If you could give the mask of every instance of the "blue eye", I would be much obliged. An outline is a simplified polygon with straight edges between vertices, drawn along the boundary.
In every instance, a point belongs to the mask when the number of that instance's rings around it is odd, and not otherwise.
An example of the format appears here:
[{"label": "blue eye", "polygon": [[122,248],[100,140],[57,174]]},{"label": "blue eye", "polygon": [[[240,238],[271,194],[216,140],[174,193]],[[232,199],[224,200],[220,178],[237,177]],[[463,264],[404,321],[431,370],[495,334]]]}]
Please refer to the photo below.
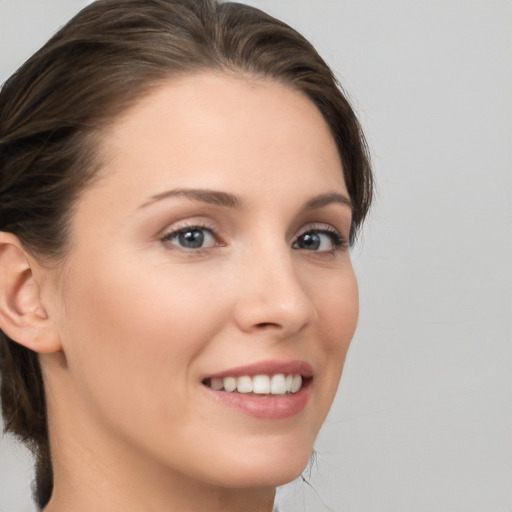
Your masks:
[{"label": "blue eye", "polygon": [[193,250],[214,247],[216,244],[215,238],[210,229],[198,226],[183,228],[165,235],[163,239],[164,242],[174,245],[187,250]]},{"label": "blue eye", "polygon": [[333,252],[342,247],[346,246],[344,239],[337,232],[328,230],[309,230],[299,235],[292,246],[292,248],[310,251],[323,252]]}]

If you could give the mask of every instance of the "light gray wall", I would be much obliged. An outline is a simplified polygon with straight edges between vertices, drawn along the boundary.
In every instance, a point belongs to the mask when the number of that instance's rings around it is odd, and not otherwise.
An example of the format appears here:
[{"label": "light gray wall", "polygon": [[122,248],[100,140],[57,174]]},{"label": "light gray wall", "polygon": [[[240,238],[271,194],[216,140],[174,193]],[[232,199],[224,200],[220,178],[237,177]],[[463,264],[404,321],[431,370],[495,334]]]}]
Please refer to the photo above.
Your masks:
[{"label": "light gray wall", "polygon": [[[311,39],[340,77],[358,112],[371,145],[378,186],[376,205],[354,257],[360,281],[362,319],[349,355],[337,400],[318,442],[318,462],[311,475],[317,493],[298,483],[279,491],[283,511],[388,512],[510,512],[512,508],[512,248],[512,1],[503,0],[253,0],[248,2],[284,19]],[[87,2],[76,0],[0,0],[0,82],[67,18]],[[29,466],[27,456],[6,439],[0,442],[0,512],[31,511],[28,496]]]}]

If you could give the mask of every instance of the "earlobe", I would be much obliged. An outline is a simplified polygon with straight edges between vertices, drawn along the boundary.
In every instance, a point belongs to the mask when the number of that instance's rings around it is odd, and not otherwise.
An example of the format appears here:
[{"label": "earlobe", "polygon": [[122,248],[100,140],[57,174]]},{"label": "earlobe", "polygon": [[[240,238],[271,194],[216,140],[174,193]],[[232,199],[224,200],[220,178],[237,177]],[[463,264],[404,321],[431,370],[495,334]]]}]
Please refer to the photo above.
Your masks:
[{"label": "earlobe", "polygon": [[0,232],[0,327],[7,336],[18,343],[30,349],[40,353],[56,352],[61,349],[60,342],[52,321],[41,299],[41,289],[30,263],[30,257],[17,237],[10,233]]}]

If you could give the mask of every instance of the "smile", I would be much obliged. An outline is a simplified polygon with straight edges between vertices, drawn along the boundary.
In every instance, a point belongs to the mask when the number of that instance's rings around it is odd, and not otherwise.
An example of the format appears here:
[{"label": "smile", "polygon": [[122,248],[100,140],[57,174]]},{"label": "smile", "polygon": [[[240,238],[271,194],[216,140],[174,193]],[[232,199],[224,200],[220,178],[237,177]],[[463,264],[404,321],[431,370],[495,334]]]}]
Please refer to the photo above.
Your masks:
[{"label": "smile", "polygon": [[284,396],[296,393],[301,389],[303,381],[300,374],[291,374],[287,375],[281,373],[273,375],[268,375],[262,374],[253,376],[245,375],[237,377],[233,376],[229,376],[222,378],[204,379],[203,384],[217,391],[235,392],[236,393],[260,395],[271,395]]},{"label": "smile", "polygon": [[313,385],[313,371],[311,366],[303,361],[266,361],[227,370],[206,376],[201,380],[203,388],[211,399],[225,407],[255,418],[270,420],[278,420],[294,417],[303,411],[310,399]]}]

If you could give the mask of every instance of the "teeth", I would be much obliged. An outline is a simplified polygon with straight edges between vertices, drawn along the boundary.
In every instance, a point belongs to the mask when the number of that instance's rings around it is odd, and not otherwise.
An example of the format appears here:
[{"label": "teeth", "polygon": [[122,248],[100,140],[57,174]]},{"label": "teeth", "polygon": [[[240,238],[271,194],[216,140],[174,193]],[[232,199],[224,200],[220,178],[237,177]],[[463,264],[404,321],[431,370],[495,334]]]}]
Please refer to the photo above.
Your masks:
[{"label": "teeth", "polygon": [[211,387],[216,390],[222,390],[224,386],[223,379],[217,378],[213,378],[215,379],[211,379],[210,383],[210,387]]},{"label": "teeth", "polygon": [[270,393],[273,394],[285,394],[287,391],[286,383],[286,379],[284,375],[282,374],[277,374],[273,376],[272,377],[270,381]]},{"label": "teeth", "polygon": [[237,379],[234,377],[227,377],[223,379],[223,384],[224,390],[228,392],[232,392],[236,390],[237,386]]},{"label": "teeth", "polygon": [[249,393],[253,391],[253,380],[248,376],[242,376],[237,379],[237,391],[240,393]]},{"label": "teeth", "polygon": [[256,375],[253,379],[253,392],[257,394],[270,394],[270,377],[267,375]]},{"label": "teeth", "polygon": [[271,376],[262,374],[254,376],[226,377],[222,379],[216,378],[205,381],[208,386],[215,390],[223,390],[227,392],[236,392],[245,394],[252,393],[262,395],[279,395],[292,394],[298,392],[302,386],[302,378],[299,374],[293,375],[276,374]]},{"label": "teeth", "polygon": [[291,386],[291,393],[295,393],[301,389],[302,385],[302,379],[300,375],[294,375],[293,378]]}]

